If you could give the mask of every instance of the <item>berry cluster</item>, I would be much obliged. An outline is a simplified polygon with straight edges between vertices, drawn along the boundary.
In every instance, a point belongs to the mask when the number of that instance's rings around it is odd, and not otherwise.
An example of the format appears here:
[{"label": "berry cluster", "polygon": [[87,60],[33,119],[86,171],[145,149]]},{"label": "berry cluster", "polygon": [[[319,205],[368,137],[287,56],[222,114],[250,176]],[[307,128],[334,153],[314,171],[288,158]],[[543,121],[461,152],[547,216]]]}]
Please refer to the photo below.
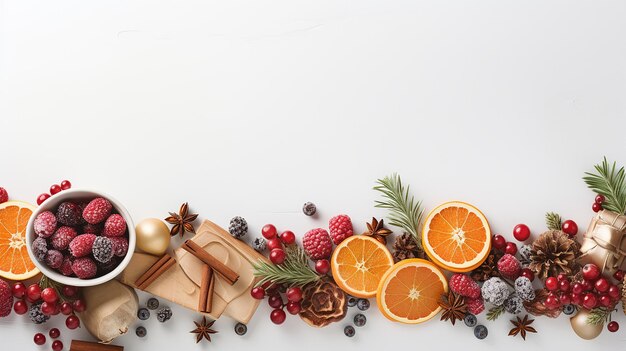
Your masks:
[{"label": "berry cluster", "polygon": [[[156,310],[159,308],[160,304],[159,300],[151,296],[146,303],[146,307],[142,307],[138,309],[137,314],[137,318],[142,321],[146,321],[150,318],[151,314],[150,310]],[[168,321],[172,316],[172,310],[168,307],[164,307],[156,311],[157,320],[162,323]],[[139,325],[135,330],[135,334],[140,338],[147,336],[147,329],[143,326]]]},{"label": "berry cluster", "polygon": [[[61,334],[59,329],[55,328],[51,328],[53,329],[50,329],[48,334],[53,341],[51,347],[53,351],[61,351],[63,348],[63,344],[61,340],[58,340]],[[38,333],[34,335],[34,339],[33,339],[35,344],[40,346],[45,344],[46,342],[46,336],[42,333]]]},{"label": "berry cluster", "polygon": [[262,229],[262,234],[265,239],[267,239],[266,246],[270,251],[269,257],[272,262],[277,265],[283,263],[286,257],[286,254],[283,245],[290,245],[294,244],[296,239],[295,234],[289,230],[282,232],[279,236],[276,227],[272,224],[266,224]]},{"label": "berry cluster", "polygon": [[323,275],[328,273],[330,266],[328,259],[332,255],[333,244],[337,245],[347,238],[353,235],[353,226],[350,217],[342,214],[332,217],[329,221],[329,232],[322,228],[316,228],[309,231],[304,235],[302,242],[304,250],[311,259],[316,261],[315,268],[318,273]]},{"label": "berry cluster", "polygon": [[[359,312],[353,318],[353,322],[354,326],[349,325],[344,327],[344,334],[348,337],[353,337],[356,335],[356,331],[354,327],[362,327],[366,325],[367,319],[364,314]],[[349,308],[356,307],[362,312],[368,310],[370,306],[370,303],[368,299],[361,298],[357,298],[352,296],[347,296],[347,304]]]},{"label": "berry cluster", "polygon": [[[285,288],[285,286],[281,284],[274,284],[270,282],[267,282],[261,286],[251,289],[251,296],[256,299],[263,300],[267,295],[268,299],[268,303],[273,309],[270,315],[271,321],[275,324],[282,324],[286,318],[286,314],[284,310],[286,308],[289,313],[296,316],[301,310],[302,291],[300,287],[293,287]],[[286,304],[281,293],[286,296],[287,302]]]},{"label": "berry cluster", "polygon": [[61,185],[55,184],[53,184],[50,188],[50,189],[49,193],[43,193],[38,196],[36,200],[38,206],[39,205],[40,205],[53,195],[57,194],[63,190],[67,190],[71,188],[71,182],[68,180],[64,180],[59,184]]},{"label": "berry cluster", "polygon": [[592,207],[593,212],[597,212],[596,213],[602,210],[603,210],[603,204],[605,200],[605,198],[603,195],[599,194],[595,197]]},{"label": "berry cluster", "polygon": [[114,212],[112,204],[104,198],[96,198],[88,202],[76,202],[67,201],[60,204],[54,211],[46,211],[38,214],[34,221],[33,228],[38,237],[31,244],[32,252],[37,259],[51,268],[66,276],[75,276],[81,279],[88,279],[111,272],[127,254],[128,248],[128,238],[126,220],[119,214]]}]

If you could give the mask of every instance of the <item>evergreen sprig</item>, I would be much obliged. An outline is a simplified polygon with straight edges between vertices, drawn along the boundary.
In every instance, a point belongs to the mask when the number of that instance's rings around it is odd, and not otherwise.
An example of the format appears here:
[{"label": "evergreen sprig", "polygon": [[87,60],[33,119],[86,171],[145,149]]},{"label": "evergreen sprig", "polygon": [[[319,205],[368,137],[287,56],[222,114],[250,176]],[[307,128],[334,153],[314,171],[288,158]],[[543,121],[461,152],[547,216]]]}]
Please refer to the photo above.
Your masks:
[{"label": "evergreen sprig", "polygon": [[303,249],[296,245],[286,247],[286,257],[283,263],[278,265],[262,261],[259,261],[253,265],[254,271],[254,275],[262,278],[255,286],[259,286],[269,281],[278,284],[285,284],[288,286],[302,286],[319,280],[320,276],[308,266],[308,259]]},{"label": "evergreen sprig", "polygon": [[602,307],[598,307],[600,308],[595,308],[591,310],[587,318],[586,323],[592,325],[596,325],[604,323],[609,321],[610,319],[611,314],[614,310]]},{"label": "evergreen sprig", "polygon": [[616,162],[610,164],[604,156],[603,163],[594,166],[597,173],[593,173],[585,172],[583,179],[590,189],[599,194],[603,195],[606,199],[601,206],[605,209],[622,214],[626,214],[626,184],[625,180],[626,176],[624,167],[617,169]]},{"label": "evergreen sprig", "polygon": [[502,304],[501,306],[497,306],[490,309],[487,313],[487,320],[494,321],[500,317],[505,311],[504,307]]},{"label": "evergreen sprig", "polygon": [[390,211],[388,216],[389,224],[399,227],[413,236],[421,248],[421,238],[418,232],[420,223],[423,213],[421,206],[421,201],[415,201],[414,197],[410,194],[410,187],[402,184],[400,176],[395,173],[382,179],[377,180],[377,184],[373,189],[382,193],[383,201],[376,201],[375,207],[389,209]]},{"label": "evergreen sprig", "polygon": [[546,224],[549,230],[561,230],[562,226],[562,220],[559,214],[558,214],[554,212],[547,212],[545,216]]}]

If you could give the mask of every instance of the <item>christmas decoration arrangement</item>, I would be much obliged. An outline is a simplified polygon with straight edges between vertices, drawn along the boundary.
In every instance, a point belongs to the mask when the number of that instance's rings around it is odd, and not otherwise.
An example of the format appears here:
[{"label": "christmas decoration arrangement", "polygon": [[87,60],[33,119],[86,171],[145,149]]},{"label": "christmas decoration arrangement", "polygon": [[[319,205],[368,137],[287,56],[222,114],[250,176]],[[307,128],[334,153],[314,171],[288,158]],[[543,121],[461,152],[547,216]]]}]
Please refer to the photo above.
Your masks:
[{"label": "christmas decoration arrangement", "polygon": [[[189,343],[209,343],[219,338],[220,319],[232,320],[233,333],[241,336],[249,333],[247,325],[265,299],[271,308],[269,320],[276,325],[299,320],[312,327],[338,328],[347,337],[355,337],[367,322],[367,312],[373,303],[384,317],[395,323],[419,324],[437,317],[443,323],[467,325],[479,341],[489,336],[489,323],[508,323],[510,336],[524,341],[540,331],[533,322],[538,318],[568,318],[573,332],[582,339],[594,339],[604,330],[617,333],[620,325],[612,319],[614,313],[626,313],[626,180],[625,169],[605,159],[582,178],[595,195],[591,210],[595,213],[586,230],[557,212],[545,213],[545,228],[531,228],[524,224],[514,225],[510,237],[495,233],[483,211],[464,201],[450,201],[436,206],[427,213],[397,173],[378,180],[373,188],[379,197],[374,206],[385,210],[385,218],[362,218],[358,221],[365,230],[356,232],[351,216],[338,213],[320,227],[316,204],[305,201],[301,212],[317,225],[299,235],[277,223],[263,225],[258,236],[254,236],[245,217],[235,216],[222,227],[196,214],[186,202],[165,217],[141,219],[136,225],[122,204],[105,194],[73,189],[66,179],[35,199],[38,206],[10,199],[7,189],[0,187],[0,316],[22,315],[34,325],[33,343],[58,351],[69,345],[69,350],[124,350],[115,339],[129,332],[139,339],[151,335],[143,322],[155,317],[161,323],[187,323],[191,329]],[[177,304],[196,312],[199,318],[189,321],[173,320],[172,305]],[[94,340],[72,340],[72,330],[85,327]],[[65,318],[66,330],[45,327],[50,318]],[[152,295],[145,302],[138,299],[136,289]],[[173,235],[183,239],[174,247]]]}]

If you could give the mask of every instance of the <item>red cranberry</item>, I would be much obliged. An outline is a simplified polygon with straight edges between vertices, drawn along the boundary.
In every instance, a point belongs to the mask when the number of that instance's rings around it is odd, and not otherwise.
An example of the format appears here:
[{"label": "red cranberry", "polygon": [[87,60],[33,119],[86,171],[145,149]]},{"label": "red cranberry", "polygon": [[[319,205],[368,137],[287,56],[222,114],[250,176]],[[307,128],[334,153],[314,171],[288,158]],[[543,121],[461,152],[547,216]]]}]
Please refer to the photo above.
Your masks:
[{"label": "red cranberry", "polygon": [[53,184],[50,188],[50,194],[53,195],[54,195],[58,193],[62,190],[60,186],[57,184]]},{"label": "red cranberry", "polygon": [[58,328],[52,328],[49,332],[49,336],[54,339],[58,338],[60,336],[60,332]]},{"label": "red cranberry", "polygon": [[613,278],[621,282],[624,278],[624,271],[620,270],[618,270],[614,273]]},{"label": "red cranberry", "polygon": [[273,323],[278,325],[282,324],[285,320],[286,319],[286,315],[284,311],[282,309],[278,308],[272,311],[270,315],[270,318]]},{"label": "red cranberry", "polygon": [[67,302],[63,302],[60,306],[60,312],[64,315],[69,315],[73,313],[73,308],[71,303]]},{"label": "red cranberry", "polygon": [[269,297],[268,302],[269,305],[274,308],[281,308],[283,305],[283,301],[281,296],[277,294],[278,295],[273,295]]},{"label": "red cranberry", "polygon": [[58,295],[55,289],[53,288],[49,287],[44,289],[41,293],[41,297],[43,301],[51,303],[54,303],[58,301]]},{"label": "red cranberry", "polygon": [[277,236],[277,231],[275,226],[271,224],[266,224],[262,229],[262,234],[267,240],[272,239]]},{"label": "red cranberry", "polygon": [[577,282],[572,285],[572,292],[575,293],[579,294],[583,292],[584,290],[583,284],[579,282]]},{"label": "red cranberry", "polygon": [[568,278],[566,274],[562,273],[560,274],[558,274],[557,278],[558,282],[560,282],[564,280],[568,280]]},{"label": "red cranberry", "polygon": [[596,213],[603,209],[602,205],[598,203],[593,203],[592,208],[593,212],[597,212]]},{"label": "red cranberry", "polygon": [[595,308],[598,301],[597,297],[595,294],[591,293],[586,293],[583,297],[583,299],[582,303],[583,307],[589,310]]},{"label": "red cranberry", "polygon": [[290,301],[286,306],[287,311],[291,314],[294,315],[298,314],[301,310],[301,306],[300,302],[298,302]]},{"label": "red cranberry", "polygon": [[321,260],[316,261],[315,265],[315,269],[317,273],[322,274],[322,275],[327,274],[330,269],[330,265],[329,261],[325,259],[321,259]]},{"label": "red cranberry", "polygon": [[61,183],[61,188],[62,190],[66,190],[70,189],[72,185],[70,181],[68,180],[63,180]]},{"label": "red cranberry", "polygon": [[557,278],[553,277],[548,277],[545,282],[545,286],[547,290],[552,291],[553,291],[557,290],[558,286],[558,283]]},{"label": "red cranberry", "polygon": [[289,245],[295,243],[295,234],[291,231],[284,231],[284,232],[280,234],[280,239],[285,245]]},{"label": "red cranberry", "polygon": [[17,300],[14,304],[13,308],[14,308],[15,313],[19,315],[22,315],[28,312],[28,306],[26,302],[22,300]]},{"label": "red cranberry", "polygon": [[56,308],[56,303],[43,302],[41,306],[41,311],[44,315],[51,316],[55,313],[57,306]]},{"label": "red cranberry", "polygon": [[604,203],[605,199],[604,195],[598,194],[595,198],[595,203],[601,204]]},{"label": "red cranberry", "polygon": [[34,335],[34,343],[37,345],[41,345],[45,344],[46,340],[46,339],[45,335],[41,333],[38,333]]},{"label": "red cranberry", "polygon": [[619,327],[619,326],[618,322],[614,321],[612,321],[608,323],[607,328],[610,332],[614,332],[618,331]]},{"label": "red cranberry", "polygon": [[567,305],[571,303],[571,295],[567,293],[562,293],[559,297],[560,303],[563,305]]},{"label": "red cranberry", "polygon": [[582,294],[572,292],[570,295],[570,299],[572,304],[579,305],[581,305],[583,298]]},{"label": "red cranberry", "polygon": [[593,282],[594,281],[599,278],[601,273],[600,270],[595,264],[589,263],[590,264],[586,264],[583,268],[583,275],[584,279],[588,280]]},{"label": "red cranberry", "polygon": [[37,198],[37,204],[40,205],[50,197],[50,195],[46,193],[41,193]]},{"label": "red cranberry", "polygon": [[86,306],[85,301],[81,299],[78,299],[73,302],[73,310],[78,313],[83,312],[86,310]]},{"label": "red cranberry", "polygon": [[38,284],[33,284],[27,287],[26,294],[28,298],[29,299],[34,302],[38,301],[41,297],[41,289]]},{"label": "red cranberry", "polygon": [[544,301],[544,305],[549,309],[555,309],[559,307],[560,306],[560,302],[559,298],[555,295],[553,294],[549,294]]},{"label": "red cranberry", "polygon": [[563,292],[568,292],[570,289],[570,282],[567,280],[563,280],[559,282],[558,283],[559,290],[560,290]]},{"label": "red cranberry", "polygon": [[610,296],[606,295],[601,295],[599,299],[599,304],[604,307],[608,307],[612,304],[612,300],[611,300]]},{"label": "red cranberry", "polygon": [[285,259],[285,253],[282,249],[278,248],[271,250],[270,255],[270,259],[274,264],[278,265],[283,263]]},{"label": "red cranberry", "polygon": [[63,286],[62,291],[63,295],[67,297],[72,297],[76,296],[78,292],[78,288],[74,286],[65,285],[67,286]]},{"label": "red cranberry", "polygon": [[609,282],[604,278],[599,278],[595,283],[595,289],[599,292],[607,292],[609,288]]},{"label": "red cranberry", "polygon": [[16,282],[12,287],[12,293],[15,298],[23,298],[26,293],[26,286],[21,282]]},{"label": "red cranberry", "polygon": [[80,325],[80,321],[78,317],[74,315],[69,315],[71,316],[68,316],[65,323],[67,328],[71,330],[78,328]]},{"label": "red cranberry", "polygon": [[528,239],[530,236],[530,230],[528,226],[524,224],[519,224],[514,227],[513,234],[516,240],[520,241],[524,241]]},{"label": "red cranberry", "polygon": [[492,241],[493,245],[497,250],[504,251],[504,250],[506,246],[506,242],[505,238],[501,235],[494,235]]},{"label": "red cranberry", "polygon": [[512,242],[507,242],[505,249],[505,253],[508,254],[515,256],[518,250],[518,249],[516,244]]},{"label": "red cranberry", "polygon": [[265,289],[262,287],[256,287],[251,290],[251,296],[256,299],[260,300],[264,299],[265,295]]},{"label": "red cranberry", "polygon": [[282,249],[282,244],[278,237],[274,237],[276,238],[270,239],[267,242],[267,247],[269,250],[270,251],[274,249]]},{"label": "red cranberry", "polygon": [[520,276],[522,276],[528,278],[531,282],[534,281],[535,277],[535,275],[533,271],[531,269],[527,268],[523,268],[521,271]]},{"label": "red cranberry", "polygon": [[562,231],[567,234],[571,237],[575,237],[578,231],[578,227],[576,223],[572,220],[567,220],[562,223]]},{"label": "red cranberry", "polygon": [[62,351],[63,349],[63,343],[59,340],[55,340],[52,344],[52,350],[55,351]]},{"label": "red cranberry", "polygon": [[288,300],[292,302],[299,302],[302,298],[302,290],[298,287],[292,287],[288,289],[287,290],[286,295]]},{"label": "red cranberry", "polygon": [[621,296],[621,292],[619,288],[615,285],[611,284],[607,292],[610,297],[615,300],[619,299]]}]

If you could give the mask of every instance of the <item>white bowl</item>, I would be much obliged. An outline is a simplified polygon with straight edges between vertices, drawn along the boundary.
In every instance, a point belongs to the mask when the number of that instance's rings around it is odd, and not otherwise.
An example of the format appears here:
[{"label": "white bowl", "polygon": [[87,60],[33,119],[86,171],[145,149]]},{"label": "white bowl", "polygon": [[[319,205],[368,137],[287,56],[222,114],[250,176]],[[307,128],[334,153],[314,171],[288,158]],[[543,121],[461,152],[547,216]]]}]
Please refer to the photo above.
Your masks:
[{"label": "white bowl", "polygon": [[[123,271],[129,263],[135,250],[136,238],[134,225],[131,216],[124,206],[118,201],[109,195],[99,192],[89,190],[73,189],[69,189],[60,192],[50,197],[34,211],[27,225],[26,238],[28,254],[35,265],[44,275],[53,280],[62,284],[67,285],[80,287],[93,286],[102,284],[113,279]],[[89,279],[82,279],[75,277],[67,277],[50,268],[44,263],[37,260],[32,251],[32,243],[37,237],[34,231],[34,220],[40,212],[50,211],[54,212],[62,202],[67,201],[77,202],[86,200],[89,201],[97,197],[102,197],[110,201],[115,211],[121,215],[125,220],[127,224],[129,246],[127,255],[124,258],[114,270],[100,277]]]}]

